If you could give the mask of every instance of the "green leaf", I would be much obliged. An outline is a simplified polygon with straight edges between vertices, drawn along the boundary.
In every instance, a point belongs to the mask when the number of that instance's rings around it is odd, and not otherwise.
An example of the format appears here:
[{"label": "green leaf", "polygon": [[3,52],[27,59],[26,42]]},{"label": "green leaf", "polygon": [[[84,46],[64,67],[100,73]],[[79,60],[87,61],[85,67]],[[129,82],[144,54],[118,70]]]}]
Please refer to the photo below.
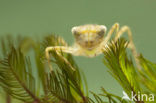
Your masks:
[{"label": "green leaf", "polygon": [[13,46],[11,50],[11,51],[7,57],[7,58],[4,59],[0,61],[0,84],[4,89],[7,92],[12,96],[23,101],[28,101],[26,102],[35,101],[39,101],[38,97],[36,97],[35,81],[32,75],[32,70],[29,58],[25,58],[22,53],[21,53],[19,49],[17,51]]},{"label": "green leaf", "polygon": [[136,70],[135,66],[134,66],[132,61],[127,55],[127,50],[126,52],[127,47],[127,43],[128,44],[126,40],[122,38],[116,42],[112,41],[108,46],[108,47],[105,48],[104,52],[104,56],[105,58],[103,60],[104,64],[108,67],[109,71],[111,74],[120,84],[129,96],[131,96],[131,91],[135,92],[140,91],[139,84],[137,82],[137,78],[134,76],[137,76]]},{"label": "green leaf", "polygon": [[141,55],[140,54],[139,59],[140,63],[142,67],[142,69],[138,70],[140,74],[141,78],[140,78],[142,85],[144,85],[147,89],[147,91],[145,90],[142,91],[156,94],[156,64],[151,62],[152,61],[150,61],[146,59]]}]

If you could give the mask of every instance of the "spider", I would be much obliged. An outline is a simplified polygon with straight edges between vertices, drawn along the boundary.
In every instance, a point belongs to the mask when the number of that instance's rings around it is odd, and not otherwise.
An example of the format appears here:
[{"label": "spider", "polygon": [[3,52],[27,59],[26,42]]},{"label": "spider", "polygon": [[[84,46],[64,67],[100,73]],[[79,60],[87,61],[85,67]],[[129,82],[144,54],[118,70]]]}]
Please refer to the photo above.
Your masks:
[{"label": "spider", "polygon": [[[103,53],[104,47],[106,47],[113,33],[115,32],[115,36],[114,40],[116,41],[126,32],[127,32],[129,40],[128,48],[130,48],[135,59],[136,63],[137,65],[138,63],[137,55],[138,56],[135,46],[133,42],[132,33],[129,27],[128,26],[124,26],[119,29],[119,24],[117,23],[115,23],[108,32],[106,37],[103,36],[106,34],[106,29],[107,29],[105,25],[89,24],[78,26],[73,27],[71,30],[72,34],[74,35],[75,41],[74,45],[72,46],[50,46],[45,49],[45,54],[47,61],[48,59],[48,64],[51,72],[53,70],[52,66],[50,63],[50,57],[49,52],[55,50],[59,56],[61,51],[67,53],[69,53],[76,56],[81,56],[94,57],[102,53]],[[67,59],[61,56],[64,61],[70,65],[72,67],[68,61],[67,60]],[[73,70],[75,69],[73,68],[72,68]]]}]

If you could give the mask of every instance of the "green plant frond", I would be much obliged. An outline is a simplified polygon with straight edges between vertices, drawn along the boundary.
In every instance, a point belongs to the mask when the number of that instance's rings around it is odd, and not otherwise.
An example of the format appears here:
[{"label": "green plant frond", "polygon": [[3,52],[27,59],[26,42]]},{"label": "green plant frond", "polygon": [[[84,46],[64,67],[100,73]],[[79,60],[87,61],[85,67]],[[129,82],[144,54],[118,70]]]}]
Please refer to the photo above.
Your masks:
[{"label": "green plant frond", "polygon": [[[49,90],[53,96],[57,97],[61,101],[68,101],[70,103],[76,103],[76,101],[86,101],[86,100],[84,92],[84,88],[78,66],[76,64],[71,55],[64,53],[61,52],[61,56],[58,55],[57,55],[56,51],[53,51],[49,53],[51,53],[51,58],[53,59],[52,63],[54,67],[55,64],[54,70],[55,68],[54,72],[52,72],[47,80],[49,80],[50,81],[49,86],[50,89]],[[50,46],[61,45],[67,45],[62,38],[61,38],[57,36],[51,35],[47,37],[46,37],[43,44],[43,51],[44,51],[46,47]],[[66,58],[71,65],[70,67],[68,63],[67,63],[60,57],[63,56]],[[75,70],[72,70],[71,66],[72,66]]]},{"label": "green plant frond", "polygon": [[[52,73],[50,76],[50,80],[48,80],[49,83],[48,84],[49,88],[48,86],[49,90],[50,94],[51,92],[52,97],[58,98],[57,99],[57,101],[65,102],[66,103],[66,102],[69,103],[76,103],[76,101],[73,97],[70,91],[70,89],[69,85],[68,80],[65,80],[68,78],[62,77],[62,75],[57,72],[58,73]],[[52,101],[54,102],[53,99]]]},{"label": "green plant frond", "polygon": [[14,97],[23,101],[28,101],[26,102],[35,101],[39,101],[39,100],[36,96],[35,83],[34,79],[32,75],[32,68],[31,68],[29,59],[25,58],[21,52],[19,51],[21,50],[16,50],[13,46],[11,50],[11,51],[8,55],[8,57],[0,61],[0,84],[4,89],[6,91],[11,95]]},{"label": "green plant frond", "polygon": [[[15,42],[13,37],[10,35],[6,35],[8,36],[2,37],[0,39],[0,45],[1,49],[0,47],[1,53],[0,55],[3,55],[1,57],[3,58],[8,55],[8,54],[11,50],[12,46],[16,46],[14,45],[15,43],[13,42]],[[19,37],[20,38],[19,36],[18,41],[20,41]]]},{"label": "green plant frond", "polygon": [[88,98],[88,103],[130,103],[130,101],[128,101],[122,100],[122,98],[116,95],[109,93],[103,88],[102,89],[101,88],[102,92],[101,94],[96,94],[93,92],[90,93],[93,95],[93,96],[95,100],[94,100],[90,98]]},{"label": "green plant frond", "polygon": [[94,94],[96,93],[91,92],[94,97],[96,101],[95,103],[108,103],[104,101],[98,96],[100,95]]},{"label": "green plant frond", "polygon": [[[47,61],[45,57],[45,51],[46,47],[51,46],[69,46],[61,37],[53,35],[48,35],[44,39],[40,41],[36,41],[29,37],[23,38],[19,37],[18,39],[14,39],[8,36],[7,38],[1,40],[1,45],[0,49],[2,52],[2,57],[0,54],[0,86],[4,89],[6,93],[19,100],[21,100],[27,103],[130,103],[130,101],[126,101],[122,100],[122,98],[118,96],[108,92],[102,87],[102,94],[96,94],[92,91],[93,98],[88,97],[88,91],[86,82],[85,77],[71,55],[66,53],[60,52],[61,55],[58,55],[55,50],[50,52],[51,60],[51,64],[54,70],[50,73]],[[126,93],[131,97],[131,90],[135,93],[140,92],[156,93],[156,64],[149,61],[142,56],[138,58],[143,69],[138,70],[134,65],[131,58],[127,54],[127,48],[128,42],[122,38],[116,42],[111,42],[105,49],[103,62],[108,68],[110,73],[120,84],[123,88]],[[30,57],[29,55],[29,51],[33,51],[34,55]],[[144,85],[147,89],[145,90],[139,85]],[[69,63],[66,62],[62,57],[66,58]],[[35,64],[35,69],[33,65],[33,64]]]},{"label": "green plant frond", "polygon": [[18,48],[20,48],[21,52],[26,55],[27,53],[28,52],[32,49],[34,49],[34,52],[37,48],[37,44],[40,45],[40,44],[35,42],[32,38],[28,37],[24,37],[26,38],[22,38],[22,39],[19,43]]},{"label": "green plant frond", "polygon": [[[122,98],[113,94],[109,93],[102,87],[101,89],[103,93],[103,94],[100,95],[110,98],[114,97],[121,101],[123,100],[121,100]],[[114,101],[115,101],[115,100],[114,99]]]},{"label": "green plant frond", "polygon": [[121,84],[123,88],[127,93],[130,97],[131,91],[137,92],[138,90],[139,92],[139,87],[135,76],[137,75],[135,69],[134,64],[133,66],[132,60],[128,58],[126,50],[128,44],[126,40],[122,38],[116,42],[114,42],[114,41],[109,44],[108,47],[105,48],[104,55],[105,56],[104,61],[103,59],[105,65],[108,67],[109,71],[117,81]]},{"label": "green plant frond", "polygon": [[[56,70],[53,74],[56,74],[51,76],[52,75],[46,72],[48,69],[45,63],[44,56],[44,51],[47,46],[58,45],[67,45],[63,40],[62,38],[53,35],[49,35],[51,36],[48,36],[44,39],[43,44],[40,42],[36,42],[30,38],[22,38],[16,46],[19,49],[12,48],[11,46],[7,47],[8,43],[3,43],[3,48],[7,48],[6,50],[10,49],[10,52],[8,56],[4,56],[8,59],[3,59],[1,60],[0,75],[1,79],[0,77],[1,82],[0,84],[4,89],[7,92],[15,98],[25,101],[29,102],[32,101],[39,101],[37,95],[39,95],[35,85],[36,84],[33,76],[30,60],[25,58],[25,57],[30,50],[30,49],[34,51],[35,57],[35,62],[37,67],[39,79],[43,82],[39,82],[43,85],[43,89],[45,93],[42,99],[43,101],[48,103],[51,102],[66,102],[77,103],[77,101],[82,101],[86,102],[86,99],[84,91],[84,87],[82,81],[83,80],[81,77],[78,66],[76,64],[73,59],[71,55],[66,55],[68,54],[62,53],[62,54],[71,64],[75,69],[75,71],[73,71],[69,65],[62,60],[61,56],[58,56],[55,51],[51,52],[52,55],[55,60],[56,61],[52,63],[56,65]],[[9,43],[9,45],[14,45],[14,43]],[[8,73],[9,75],[10,76],[6,75],[3,73]],[[54,87],[58,87],[59,88],[54,88]],[[8,69],[3,69],[6,68]]]},{"label": "green plant frond", "polygon": [[42,46],[41,48],[43,53],[44,53],[44,52],[46,48],[46,47],[51,46],[68,46],[68,45],[64,40],[64,39],[58,36],[54,35],[49,35],[44,38],[42,44],[41,42]]},{"label": "green plant frond", "polygon": [[[40,48],[42,48],[41,42],[40,41],[36,41],[31,38],[27,37],[25,38],[23,38],[23,39],[20,43],[19,47],[21,51],[24,55],[28,55],[27,54],[31,49],[34,53],[35,64],[37,68],[37,72],[39,80],[38,85],[40,85],[41,83],[42,87],[41,90],[43,90],[45,95],[47,95],[47,88],[46,84],[47,86],[46,79],[46,75],[47,77],[46,72],[45,65],[45,61],[42,59],[44,55],[44,51]],[[37,94],[40,95],[42,94]]]},{"label": "green plant frond", "polygon": [[141,83],[146,86],[146,89],[147,87],[149,91],[151,94],[151,92],[155,94],[156,94],[156,64],[151,62],[152,61],[150,61],[146,59],[141,55],[137,58],[139,58],[140,63],[142,67],[142,69],[138,70],[141,76],[141,79],[139,79],[143,82]]}]

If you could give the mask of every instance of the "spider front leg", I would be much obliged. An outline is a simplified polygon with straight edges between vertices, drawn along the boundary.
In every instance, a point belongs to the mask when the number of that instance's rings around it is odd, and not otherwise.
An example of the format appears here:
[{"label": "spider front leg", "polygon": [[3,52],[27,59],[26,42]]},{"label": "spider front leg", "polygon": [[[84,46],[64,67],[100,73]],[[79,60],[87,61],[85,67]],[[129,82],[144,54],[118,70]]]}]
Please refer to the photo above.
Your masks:
[{"label": "spider front leg", "polygon": [[130,48],[136,62],[137,67],[140,69],[141,68],[140,65],[138,58],[139,55],[138,54],[135,46],[133,40],[132,33],[129,27],[127,26],[123,26],[118,32],[116,35],[114,40],[116,41],[126,32],[127,32],[129,40],[128,48]]},{"label": "spider front leg", "polygon": [[122,28],[119,30],[119,24],[117,23],[115,23],[110,30],[104,40],[102,44],[103,45],[105,46],[107,44],[111,37],[114,31],[116,30],[116,32],[115,39],[113,40],[117,41],[126,31],[128,34],[128,35],[130,42],[128,46],[128,48],[130,48],[134,57],[134,58],[136,62],[137,67],[140,69],[141,68],[140,65],[138,58],[137,60],[138,54],[136,48],[133,42],[132,33],[129,27],[127,26],[120,27]]},{"label": "spider front leg", "polygon": [[107,43],[110,39],[114,31],[117,33],[119,29],[119,24],[117,23],[115,23],[111,28],[109,31],[102,44],[103,45],[107,44]]},{"label": "spider front leg", "polygon": [[52,65],[50,63],[50,57],[49,53],[50,51],[54,51],[55,50],[58,55],[73,69],[71,70],[75,70],[65,57],[63,57],[60,53],[61,51],[67,53],[74,54],[75,50],[75,49],[71,47],[59,46],[50,46],[52,47],[47,47],[45,50],[45,54],[47,61],[48,59],[48,64],[51,72],[52,71],[53,71]]}]

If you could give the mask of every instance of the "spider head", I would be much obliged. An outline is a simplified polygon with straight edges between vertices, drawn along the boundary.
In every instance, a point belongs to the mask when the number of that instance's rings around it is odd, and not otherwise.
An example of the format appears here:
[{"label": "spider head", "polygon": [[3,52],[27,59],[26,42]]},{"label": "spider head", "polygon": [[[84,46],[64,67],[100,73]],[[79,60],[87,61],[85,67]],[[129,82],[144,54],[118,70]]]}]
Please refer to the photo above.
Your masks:
[{"label": "spider head", "polygon": [[104,39],[104,35],[106,31],[106,27],[104,25],[88,24],[87,25],[77,26],[72,28],[72,32],[75,38],[77,44],[84,48],[89,49],[87,50],[91,50],[99,46],[103,40]]}]

